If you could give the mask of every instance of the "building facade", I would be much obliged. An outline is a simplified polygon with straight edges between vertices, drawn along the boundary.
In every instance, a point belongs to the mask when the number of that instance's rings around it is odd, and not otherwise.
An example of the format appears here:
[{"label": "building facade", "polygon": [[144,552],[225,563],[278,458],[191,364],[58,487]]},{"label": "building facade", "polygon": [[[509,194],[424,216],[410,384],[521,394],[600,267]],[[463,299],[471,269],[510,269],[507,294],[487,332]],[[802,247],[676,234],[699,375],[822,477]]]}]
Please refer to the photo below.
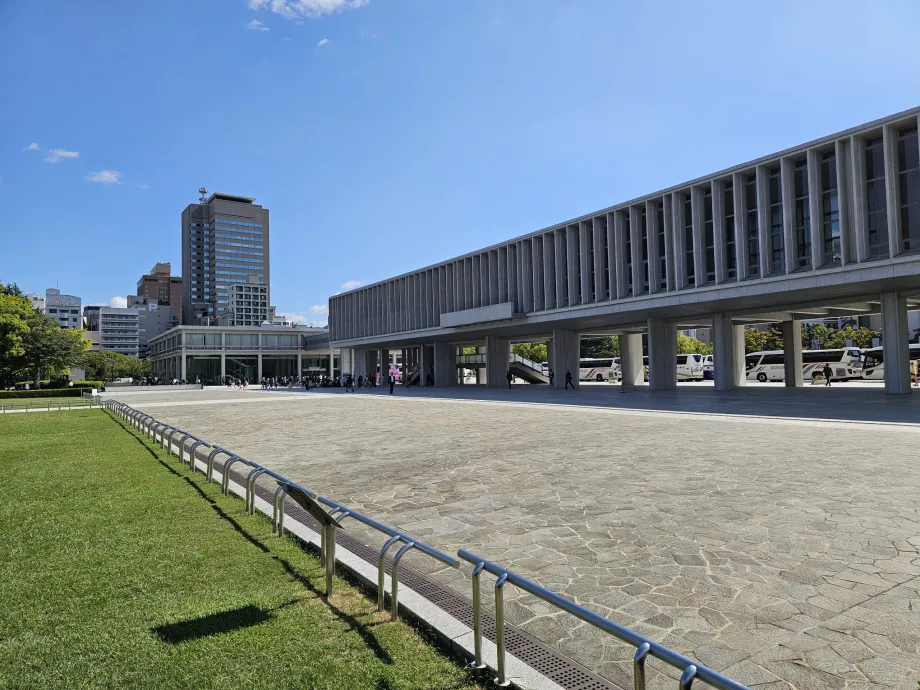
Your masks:
[{"label": "building facade", "polygon": [[257,279],[253,277],[244,284],[234,283],[228,287],[229,303],[227,311],[219,317],[219,323],[223,325],[244,326],[258,326],[267,321],[271,321],[273,317],[273,309],[269,306],[268,293],[268,286],[258,284]]},{"label": "building facade", "polygon": [[84,311],[84,316],[91,345],[90,349],[117,353],[138,358],[140,349],[139,317],[137,308],[117,308],[105,306],[88,306]]},{"label": "building facade", "polygon": [[139,356],[143,358],[147,357],[149,353],[149,341],[154,338],[179,324],[170,305],[159,304],[157,300],[153,299],[141,298],[141,300],[134,303],[133,308],[137,310],[138,318],[138,346]]},{"label": "building facade", "polygon": [[328,329],[301,326],[266,326],[256,327],[234,326],[178,326],[150,340],[150,355],[153,375],[163,379],[198,380],[210,384],[219,384],[229,377],[256,383],[267,377],[296,376],[340,376],[339,353],[329,347]]},{"label": "building facade", "polygon": [[81,298],[77,296],[62,294],[59,289],[47,288],[44,303],[45,308],[44,313],[57,321],[62,328],[77,329],[82,328],[81,305]]},{"label": "building facade", "polygon": [[207,190],[202,187],[200,203],[190,205],[182,212],[182,321],[185,326],[214,323],[229,312],[232,285],[253,281],[266,288],[266,301],[270,301],[269,232],[269,210],[255,204],[253,198],[222,194],[213,194],[206,198]]},{"label": "building facade", "polygon": [[33,308],[37,311],[41,313],[45,313],[45,297],[36,293],[29,292],[24,294],[25,297],[30,300]]},{"label": "building facade", "polygon": [[174,315],[181,321],[182,287],[182,277],[171,275],[171,264],[167,262],[157,262],[148,274],[141,276],[137,283],[136,295],[127,297],[127,306],[131,307],[137,304],[149,303],[152,299],[160,307],[167,305],[171,308]]},{"label": "building facade", "polygon": [[333,346],[366,351],[356,362],[384,361],[388,348],[417,348],[427,372],[429,363],[443,384],[455,379],[456,364],[449,361],[453,344],[486,342],[490,385],[500,385],[508,364],[509,341],[551,341],[551,365],[558,373],[578,368],[579,336],[619,334],[626,384],[641,382],[643,335],[647,336],[651,388],[675,387],[676,329],[711,327],[716,356],[716,388],[729,389],[745,383],[743,328],[747,323],[780,322],[788,335],[786,385],[801,385],[801,345],[794,346],[803,319],[881,313],[887,391],[909,393],[907,308],[920,305],[920,155],[917,108],[856,127],[437,264],[330,298],[329,320]]}]

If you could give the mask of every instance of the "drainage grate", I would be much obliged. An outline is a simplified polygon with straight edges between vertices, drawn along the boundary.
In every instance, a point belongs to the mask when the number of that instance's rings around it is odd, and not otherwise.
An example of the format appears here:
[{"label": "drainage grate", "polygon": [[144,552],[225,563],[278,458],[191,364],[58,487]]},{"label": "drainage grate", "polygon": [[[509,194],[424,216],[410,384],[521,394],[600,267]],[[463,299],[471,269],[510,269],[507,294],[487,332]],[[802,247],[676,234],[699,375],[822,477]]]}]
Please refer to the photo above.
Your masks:
[{"label": "drainage grate", "polygon": [[[554,650],[528,633],[506,622],[505,627],[505,650],[567,690],[621,690],[619,687],[591,672],[585,667]],[[400,563],[398,580],[467,626],[472,628],[473,620],[472,602],[461,595],[404,563]],[[343,531],[337,531],[336,542],[376,568],[379,555],[378,550]],[[319,533],[319,523],[299,506],[290,501],[285,501],[285,514]],[[496,628],[494,616],[483,609],[481,613],[482,636],[494,642]],[[271,504],[274,492],[267,487],[256,485],[256,494]],[[230,477],[240,485],[245,485],[246,473],[237,472],[231,468]],[[215,467],[218,471],[223,472],[223,463],[215,460]],[[389,556],[386,560],[390,565],[393,561]]]}]

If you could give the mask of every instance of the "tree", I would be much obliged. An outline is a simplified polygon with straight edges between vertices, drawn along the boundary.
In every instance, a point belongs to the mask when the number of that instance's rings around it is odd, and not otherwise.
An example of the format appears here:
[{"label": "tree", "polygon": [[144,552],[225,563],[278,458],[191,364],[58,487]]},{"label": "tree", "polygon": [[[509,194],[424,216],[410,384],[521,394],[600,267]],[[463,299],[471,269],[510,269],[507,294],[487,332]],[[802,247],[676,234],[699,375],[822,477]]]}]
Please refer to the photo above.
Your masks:
[{"label": "tree", "polygon": [[29,299],[10,294],[0,285],[0,388],[5,388],[15,382],[17,372],[21,366],[25,353],[24,338],[29,334],[29,320],[36,316]]},{"label": "tree", "polygon": [[23,293],[16,283],[8,283],[4,286],[2,282],[0,282],[0,295],[7,295],[17,297],[22,297]]},{"label": "tree", "polygon": [[512,346],[511,351],[517,355],[535,362],[542,363],[548,361],[548,355],[546,343],[520,343]]},{"label": "tree", "polygon": [[745,328],[745,349],[746,353],[770,350],[784,350],[782,332],[778,329],[773,327],[767,330],[763,330],[755,328]]},{"label": "tree", "polygon": [[580,348],[580,356],[583,358],[603,358],[616,357],[620,355],[619,341],[617,336],[608,336],[606,337],[581,339]]},{"label": "tree", "polygon": [[20,359],[20,370],[29,373],[38,388],[43,371],[50,372],[63,369],[78,361],[81,354],[89,344],[84,338],[82,330],[72,329],[62,329],[54,320],[34,312],[28,322],[28,331],[22,341],[24,352]]},{"label": "tree", "polygon": [[677,340],[677,354],[713,354],[713,344],[705,343],[698,339],[678,333]]}]

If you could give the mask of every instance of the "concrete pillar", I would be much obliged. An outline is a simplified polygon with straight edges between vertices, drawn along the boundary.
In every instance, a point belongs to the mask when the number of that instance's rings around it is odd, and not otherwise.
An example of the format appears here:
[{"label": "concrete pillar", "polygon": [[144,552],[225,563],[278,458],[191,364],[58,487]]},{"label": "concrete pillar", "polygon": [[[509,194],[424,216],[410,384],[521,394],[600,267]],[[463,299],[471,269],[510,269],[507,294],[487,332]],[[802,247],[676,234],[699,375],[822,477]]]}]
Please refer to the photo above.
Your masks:
[{"label": "concrete pillar", "polygon": [[801,321],[797,320],[782,321],[781,325],[784,347],[784,375],[786,387],[799,387],[803,386],[802,360]]},{"label": "concrete pillar", "polygon": [[257,355],[257,372],[256,383],[261,382],[262,378],[263,360],[261,351]]},{"label": "concrete pillar", "polygon": [[566,330],[553,329],[552,355],[550,361],[550,366],[554,371],[554,387],[559,388],[565,388],[565,371],[570,371],[572,375],[572,382],[577,388],[578,384],[580,357],[580,339],[578,333]]},{"label": "concrete pillar", "polygon": [[[330,347],[329,355],[328,370],[328,374],[329,378],[334,378],[334,349]],[[260,378],[261,376],[261,356],[259,360]]]},{"label": "concrete pillar", "polygon": [[884,361],[885,389],[886,393],[896,395],[909,394],[911,390],[909,359],[909,338],[906,303],[904,296],[896,292],[881,294],[882,326],[882,341]]},{"label": "concrete pillar", "polygon": [[420,385],[425,385],[429,373],[433,378],[434,362],[434,354],[432,345],[423,344],[419,347],[420,361]]},{"label": "concrete pillar", "polygon": [[[644,380],[642,345],[642,335],[632,333],[619,335],[621,368],[623,384],[628,387],[642,384]],[[676,360],[675,362],[675,375],[676,373]]]},{"label": "concrete pillar", "polygon": [[302,352],[298,351],[297,356],[296,366],[296,370],[295,375],[299,378],[302,374]]},{"label": "concrete pillar", "polygon": [[433,357],[435,386],[447,386],[456,385],[458,373],[456,359],[456,348],[448,343],[436,341],[433,348]]},{"label": "concrete pillar", "polygon": [[220,371],[221,383],[222,385],[226,376],[226,354],[222,350],[220,360]]},{"label": "concrete pillar", "polygon": [[721,313],[715,313],[712,318],[712,328],[714,351],[715,390],[732,390],[745,385],[745,359],[744,326],[734,324],[730,318]]},{"label": "concrete pillar", "polygon": [[389,374],[389,350],[385,348],[382,348],[377,350],[377,366],[379,369],[379,377],[378,382],[382,385],[387,383]]},{"label": "concrete pillar", "polygon": [[653,390],[676,389],[676,380],[677,334],[676,325],[663,320],[649,318],[648,323],[649,374],[649,388]]},{"label": "concrete pillar", "polygon": [[364,350],[354,349],[352,353],[353,364],[352,371],[353,376],[357,379],[358,376],[367,376],[367,352]]},{"label": "concrete pillar", "polygon": [[507,380],[506,376],[509,369],[510,355],[510,345],[508,339],[491,336],[486,336],[486,383],[488,387],[500,388],[507,387]]},{"label": "concrete pillar", "polygon": [[181,350],[180,369],[180,373],[179,378],[184,381],[187,377],[187,352],[184,346]]}]

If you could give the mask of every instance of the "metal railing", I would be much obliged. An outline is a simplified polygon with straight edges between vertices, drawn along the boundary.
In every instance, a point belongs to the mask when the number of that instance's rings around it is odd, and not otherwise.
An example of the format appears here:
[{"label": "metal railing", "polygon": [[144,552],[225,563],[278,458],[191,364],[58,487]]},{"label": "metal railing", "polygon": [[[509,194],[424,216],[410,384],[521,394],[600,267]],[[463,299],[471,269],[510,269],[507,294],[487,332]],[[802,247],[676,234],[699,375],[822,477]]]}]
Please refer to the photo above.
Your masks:
[{"label": "metal railing", "polygon": [[[325,571],[327,597],[331,594],[335,566],[336,522],[350,518],[389,537],[379,550],[377,566],[378,574],[377,606],[379,611],[385,610],[385,558],[391,547],[401,543],[392,560],[390,601],[392,620],[396,620],[398,612],[398,569],[401,558],[412,549],[454,568],[459,568],[459,560],[400,531],[300,485],[258,463],[244,458],[218,445],[214,445],[120,402],[106,399],[101,405],[117,414],[165,448],[172,457],[173,438],[178,434],[177,453],[181,462],[185,462],[184,454],[188,453],[188,466],[194,473],[197,449],[203,446],[209,449],[205,459],[207,481],[212,483],[216,456],[227,455],[221,472],[222,491],[227,496],[230,492],[230,468],[237,462],[249,468],[244,481],[246,509],[254,515],[256,507],[256,480],[265,474],[278,482],[272,498],[272,532],[284,537],[285,498],[293,488],[331,509],[327,516],[335,520],[320,530],[320,559]],[[481,574],[485,571],[495,575],[496,671],[495,684],[500,687],[510,686],[506,670],[504,603],[504,586],[507,582],[636,648],[634,663],[634,690],[646,690],[646,661],[651,656],[681,671],[679,690],[689,690],[697,679],[721,690],[750,690],[743,685],[634,631],[599,615],[517,574],[462,548],[456,555],[473,566],[471,575],[473,615],[474,651],[473,669],[487,668],[482,658]],[[194,441],[190,448],[184,447],[189,440]]]},{"label": "metal railing", "polygon": [[528,359],[522,356],[512,352],[510,355],[510,361],[519,363],[526,367],[531,369],[535,372],[545,376],[543,365]]},{"label": "metal railing", "polygon": [[457,556],[473,565],[472,577],[474,632],[474,667],[482,669],[482,640],[480,580],[483,570],[496,576],[495,591],[495,608],[497,663],[495,683],[500,687],[506,687],[510,684],[506,678],[505,662],[503,596],[504,586],[507,582],[636,648],[634,659],[634,690],[645,690],[646,671],[645,664],[648,657],[654,657],[681,671],[679,690],[689,690],[695,680],[700,680],[720,690],[749,690],[746,686],[736,682],[703,665],[606,618],[467,550],[460,549]]},{"label": "metal railing", "polygon": [[[211,444],[189,433],[162,422],[126,404],[107,399],[103,405],[130,423],[133,427],[146,434],[173,455],[173,440],[178,433],[178,439],[175,443],[180,461],[185,463],[185,454],[188,453],[188,466],[194,473],[197,448],[203,446],[209,449],[206,456],[206,481],[213,482],[215,457],[222,454],[227,456],[221,471],[221,489],[226,496],[230,494],[230,468],[238,463],[249,468],[244,481],[246,510],[253,515],[256,509],[256,480],[263,475],[273,478],[278,484],[272,497],[273,514],[272,519],[273,531],[284,537],[285,498],[294,487],[330,508],[329,516],[340,522],[346,518],[351,518],[389,537],[379,552],[378,565],[378,610],[384,611],[385,571],[385,555],[394,543],[403,542],[393,558],[391,573],[391,619],[396,620],[398,612],[398,569],[400,560],[410,550],[414,549],[451,567],[459,568],[459,560],[419,540],[389,526],[379,522],[332,499],[320,496],[315,492],[260,464],[242,457],[220,446]],[[326,593],[331,595],[335,564],[335,525],[331,524],[320,531],[320,560],[326,572]],[[194,442],[189,449],[184,446],[190,438]]]},{"label": "metal railing", "polygon": [[22,402],[10,401],[0,401],[0,413],[12,412],[17,410],[32,411],[58,411],[101,406],[100,400],[92,398],[89,394],[84,393],[78,398],[37,400],[27,400]]}]

